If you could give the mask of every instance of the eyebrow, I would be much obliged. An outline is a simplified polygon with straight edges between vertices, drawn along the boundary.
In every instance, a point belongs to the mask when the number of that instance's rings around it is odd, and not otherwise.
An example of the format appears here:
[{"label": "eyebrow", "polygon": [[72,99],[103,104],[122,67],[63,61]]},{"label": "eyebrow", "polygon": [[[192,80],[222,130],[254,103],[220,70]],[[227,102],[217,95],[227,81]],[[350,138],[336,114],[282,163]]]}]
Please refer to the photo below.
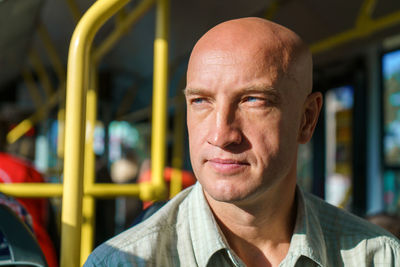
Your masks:
[{"label": "eyebrow", "polygon": [[207,90],[206,89],[192,88],[187,88],[183,89],[183,92],[185,96],[191,95],[195,95],[206,94]]},{"label": "eyebrow", "polygon": [[[280,97],[280,94],[277,89],[273,87],[263,86],[252,86],[238,91],[242,94],[252,94],[250,93],[266,94],[271,95],[276,97]],[[198,88],[185,88],[183,91],[184,95],[188,96],[193,95],[207,95],[211,94],[208,89]]]},{"label": "eyebrow", "polygon": [[254,87],[245,88],[240,92],[249,93],[256,93],[269,94],[279,96],[280,94],[276,88],[267,86],[252,86]]}]

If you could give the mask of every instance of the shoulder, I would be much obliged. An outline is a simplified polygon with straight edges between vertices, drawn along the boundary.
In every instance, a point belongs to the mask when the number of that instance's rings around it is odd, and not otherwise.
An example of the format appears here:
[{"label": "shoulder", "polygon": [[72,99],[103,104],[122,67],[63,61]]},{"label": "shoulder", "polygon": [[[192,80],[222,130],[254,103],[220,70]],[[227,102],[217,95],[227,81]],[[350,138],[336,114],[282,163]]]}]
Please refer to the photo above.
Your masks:
[{"label": "shoulder", "polygon": [[178,231],[185,231],[185,225],[186,221],[181,219],[186,216],[187,208],[187,197],[193,189],[189,188],[179,194],[146,220],[139,224],[125,231],[104,243],[95,249],[89,257],[84,266],[110,266],[118,264],[133,266],[147,266],[160,255],[178,253],[173,251],[173,249],[178,241]]},{"label": "shoulder", "polygon": [[373,224],[344,210],[331,205],[320,199],[310,194],[304,193],[306,208],[313,221],[317,221],[321,229],[324,239],[326,248],[331,257],[341,257],[344,262],[364,262],[370,264],[382,262],[390,263],[400,261],[400,241],[395,237],[384,229]]},{"label": "shoulder", "polygon": [[338,208],[328,203],[317,197],[307,193],[304,193],[306,207],[311,214],[313,216],[317,217],[324,231],[335,233],[340,234],[345,236],[350,235],[352,236],[357,235],[367,238],[369,237],[384,236],[392,237],[392,235],[382,228],[379,227],[370,223],[364,219],[350,213],[343,209]]}]

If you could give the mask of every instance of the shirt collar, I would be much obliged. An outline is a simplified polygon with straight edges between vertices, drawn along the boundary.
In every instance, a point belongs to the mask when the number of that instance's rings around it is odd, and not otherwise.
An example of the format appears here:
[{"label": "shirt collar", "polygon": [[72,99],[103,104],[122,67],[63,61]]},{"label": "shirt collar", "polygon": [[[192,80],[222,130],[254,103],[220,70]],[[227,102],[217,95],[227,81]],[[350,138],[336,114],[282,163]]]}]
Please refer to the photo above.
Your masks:
[{"label": "shirt collar", "polygon": [[[192,239],[194,252],[198,266],[205,267],[212,256],[216,253],[222,250],[229,251],[229,247],[222,233],[217,224],[210,208],[204,196],[201,185],[197,182],[193,189],[193,194],[190,195],[189,208],[189,223],[191,239]],[[327,260],[327,255],[324,237],[318,217],[313,208],[306,200],[304,194],[301,189],[297,186],[296,193],[297,211],[295,227],[292,237],[288,254],[284,261],[290,258],[297,259],[304,256],[314,261],[320,266],[326,266]]]},{"label": "shirt collar", "polygon": [[195,257],[199,267],[207,266],[207,264],[212,255],[221,250],[228,249],[227,245],[224,241],[224,238],[215,220],[211,210],[204,196],[201,185],[197,182],[194,186],[189,202],[189,224]]},{"label": "shirt collar", "polygon": [[326,266],[327,262],[327,255],[326,246],[323,233],[318,216],[315,211],[315,210],[306,198],[305,195],[298,186],[296,190],[297,212],[294,232],[292,236],[288,254],[286,258],[299,258],[304,256],[316,262],[320,266]]}]

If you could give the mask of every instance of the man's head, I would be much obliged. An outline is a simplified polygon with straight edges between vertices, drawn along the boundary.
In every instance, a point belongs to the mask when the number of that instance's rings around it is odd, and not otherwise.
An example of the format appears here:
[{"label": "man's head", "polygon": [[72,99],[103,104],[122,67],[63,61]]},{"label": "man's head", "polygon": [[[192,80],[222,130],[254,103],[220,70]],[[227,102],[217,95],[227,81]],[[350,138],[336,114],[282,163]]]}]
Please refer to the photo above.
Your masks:
[{"label": "man's head", "polygon": [[311,138],[323,100],[318,92],[311,95],[312,83],[312,61],[310,53],[300,38],[287,28],[259,18],[243,18],[222,23],[210,30],[197,42],[190,57],[187,75],[187,85],[185,91],[187,103],[187,115],[191,160],[194,171],[206,194],[216,200],[237,203],[246,203],[261,196],[269,189],[278,191],[286,187],[294,191],[296,169],[297,147],[299,143],[306,143]]}]

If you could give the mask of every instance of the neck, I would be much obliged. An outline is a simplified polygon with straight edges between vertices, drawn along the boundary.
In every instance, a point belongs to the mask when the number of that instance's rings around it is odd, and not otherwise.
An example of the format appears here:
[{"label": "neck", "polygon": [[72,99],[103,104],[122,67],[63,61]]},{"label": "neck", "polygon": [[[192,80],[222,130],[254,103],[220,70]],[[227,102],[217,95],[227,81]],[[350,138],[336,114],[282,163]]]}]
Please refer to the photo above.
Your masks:
[{"label": "neck", "polygon": [[219,202],[211,198],[205,193],[207,199],[219,225],[230,246],[241,259],[249,266],[277,266],[285,257],[289,249],[291,236],[292,236],[296,216],[295,195],[295,183],[289,186],[286,181],[276,188],[270,188],[268,192],[264,192],[256,202],[256,205],[241,205],[223,202]]}]

